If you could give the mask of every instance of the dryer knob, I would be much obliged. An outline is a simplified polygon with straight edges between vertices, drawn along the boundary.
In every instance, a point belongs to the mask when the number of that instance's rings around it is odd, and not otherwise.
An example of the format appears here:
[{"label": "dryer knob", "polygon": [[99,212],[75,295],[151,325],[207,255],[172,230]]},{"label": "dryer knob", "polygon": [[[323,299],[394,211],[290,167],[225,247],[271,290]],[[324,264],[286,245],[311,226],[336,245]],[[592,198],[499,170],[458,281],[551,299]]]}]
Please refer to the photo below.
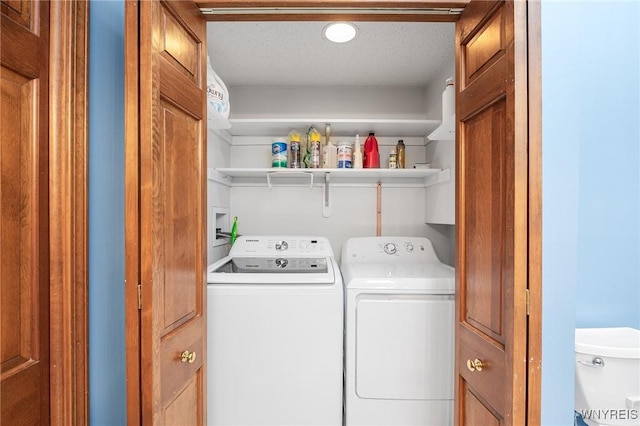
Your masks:
[{"label": "dryer knob", "polygon": [[392,243],[388,243],[384,245],[384,250],[386,254],[392,255],[396,253],[397,249],[396,245]]},{"label": "dryer knob", "polygon": [[285,241],[281,241],[276,243],[275,247],[277,251],[286,251],[288,248],[288,243]]}]

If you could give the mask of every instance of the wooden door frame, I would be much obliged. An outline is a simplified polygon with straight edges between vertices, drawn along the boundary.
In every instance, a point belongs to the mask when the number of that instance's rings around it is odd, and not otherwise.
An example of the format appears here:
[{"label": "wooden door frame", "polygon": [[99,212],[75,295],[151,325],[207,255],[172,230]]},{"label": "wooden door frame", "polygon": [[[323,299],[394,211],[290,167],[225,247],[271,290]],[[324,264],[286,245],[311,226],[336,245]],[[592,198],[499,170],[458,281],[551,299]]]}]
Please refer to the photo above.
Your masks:
[{"label": "wooden door frame", "polygon": [[[541,368],[542,346],[542,108],[541,43],[541,2],[537,0],[527,0],[527,15],[526,28],[519,33],[527,34],[526,52],[528,81],[528,134],[529,138],[528,153],[528,177],[529,181],[528,202],[528,269],[526,273],[528,278],[529,304],[527,351],[527,424],[538,425],[541,420]],[[416,1],[339,0],[311,1],[281,0],[254,0],[249,2],[242,0],[199,0],[198,5],[202,8],[218,7],[222,8],[299,7],[340,9],[341,8],[363,8],[372,7],[393,9],[443,7],[464,8],[471,0],[446,1],[448,0]],[[338,20],[367,21],[377,21],[456,22],[457,15],[442,16],[432,15],[400,15],[392,13],[381,15],[370,15],[353,13],[312,15],[297,14],[260,14],[257,10],[255,14],[207,15],[206,20],[212,21]]]},{"label": "wooden door frame", "polygon": [[89,424],[88,388],[88,276],[87,272],[88,176],[88,11],[89,5],[87,0],[59,1],[50,2],[50,93],[49,148],[50,250],[50,425],[80,425]]},{"label": "wooden door frame", "polygon": [[[527,46],[528,98],[529,171],[528,216],[528,256],[527,271],[529,295],[527,378],[527,424],[533,425],[540,424],[541,398],[542,294],[542,181],[541,177],[542,163],[542,128],[541,41],[540,0],[527,0],[528,17],[526,22]],[[440,7],[464,7],[469,0],[450,1],[442,0],[423,1],[329,0],[320,1],[272,0],[202,0],[196,2],[199,7],[227,7],[244,8],[277,7],[344,8],[369,8],[373,7],[394,9]],[[352,13],[336,13],[329,15],[302,14],[292,15],[279,14],[265,15],[257,12],[253,14],[206,16],[207,21],[240,21],[325,20],[382,21],[454,22],[458,16],[439,17],[432,15],[400,15],[392,11],[384,15],[371,15]],[[126,302],[125,307],[127,319],[127,353],[139,350],[139,340],[134,337],[139,334],[139,322],[133,319],[139,314],[137,308],[137,269],[133,268],[127,272]],[[134,414],[140,401],[140,364],[128,356],[127,363],[128,422],[138,425],[139,417]],[[127,115],[134,113],[130,108],[137,106],[137,80],[126,81],[128,99],[125,106]],[[137,199],[127,199],[127,217],[137,216]],[[125,54],[127,67],[137,67],[137,56],[127,50]],[[137,235],[137,224],[130,218],[126,223],[126,235]],[[129,253],[126,260],[135,266],[138,262],[137,254]],[[137,128],[127,128],[126,133],[129,137],[138,133]],[[137,178],[132,176],[126,182],[137,182]],[[135,25],[130,18],[125,25]],[[137,174],[129,164],[130,173]],[[138,333],[130,329],[137,326]]]},{"label": "wooden door frame", "polygon": [[541,425],[541,379],[542,357],[542,83],[541,18],[541,0],[527,0],[527,40],[528,108],[528,216],[527,220],[528,228],[528,269],[527,273],[529,304],[528,308],[527,363],[527,425]]}]

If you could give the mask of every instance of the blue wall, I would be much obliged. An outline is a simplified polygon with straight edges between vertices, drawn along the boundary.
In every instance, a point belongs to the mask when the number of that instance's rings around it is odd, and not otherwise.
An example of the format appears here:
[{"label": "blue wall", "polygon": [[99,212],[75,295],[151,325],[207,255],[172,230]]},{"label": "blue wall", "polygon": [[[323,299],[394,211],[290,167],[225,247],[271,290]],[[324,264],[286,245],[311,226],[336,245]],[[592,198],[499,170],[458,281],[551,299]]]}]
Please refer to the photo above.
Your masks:
[{"label": "blue wall", "polygon": [[629,326],[640,327],[640,153],[639,147],[640,135],[640,29],[640,2],[634,1],[546,1],[542,3],[543,125],[543,316],[542,425],[573,425],[574,371],[574,327]]},{"label": "blue wall", "polygon": [[90,417],[92,425],[126,425],[124,294],[124,0],[112,1],[90,1],[89,107],[89,376]]}]

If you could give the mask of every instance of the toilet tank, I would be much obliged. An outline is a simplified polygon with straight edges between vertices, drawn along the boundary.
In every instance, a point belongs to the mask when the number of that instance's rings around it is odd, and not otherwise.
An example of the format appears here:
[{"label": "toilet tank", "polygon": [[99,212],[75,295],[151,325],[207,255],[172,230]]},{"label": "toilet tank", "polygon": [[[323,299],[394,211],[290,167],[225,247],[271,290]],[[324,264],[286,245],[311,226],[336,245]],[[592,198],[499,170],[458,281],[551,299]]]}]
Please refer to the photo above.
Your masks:
[{"label": "toilet tank", "polygon": [[628,426],[640,424],[640,330],[627,327],[616,327],[614,328],[586,328],[576,329],[575,336],[575,409],[589,425],[603,425]]}]

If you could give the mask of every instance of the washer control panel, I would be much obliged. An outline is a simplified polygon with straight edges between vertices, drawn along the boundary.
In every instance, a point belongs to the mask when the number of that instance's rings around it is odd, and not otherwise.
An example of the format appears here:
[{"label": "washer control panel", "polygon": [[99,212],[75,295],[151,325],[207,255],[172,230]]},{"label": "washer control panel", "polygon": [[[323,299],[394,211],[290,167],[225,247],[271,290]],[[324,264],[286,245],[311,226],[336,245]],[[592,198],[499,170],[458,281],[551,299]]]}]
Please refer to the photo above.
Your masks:
[{"label": "washer control panel", "polygon": [[283,257],[302,256],[334,256],[332,248],[328,240],[324,237],[279,236],[242,236],[237,239],[230,251],[230,256],[279,256]]}]

